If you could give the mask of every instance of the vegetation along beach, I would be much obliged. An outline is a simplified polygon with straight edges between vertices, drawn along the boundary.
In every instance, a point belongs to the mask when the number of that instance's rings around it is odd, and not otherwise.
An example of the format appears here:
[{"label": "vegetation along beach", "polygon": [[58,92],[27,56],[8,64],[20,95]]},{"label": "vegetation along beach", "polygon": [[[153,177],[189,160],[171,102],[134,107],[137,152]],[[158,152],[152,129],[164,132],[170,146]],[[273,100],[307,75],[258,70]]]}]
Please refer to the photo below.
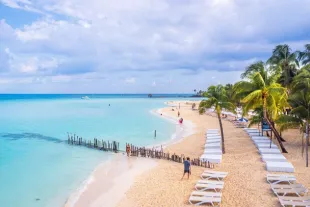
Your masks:
[{"label": "vegetation along beach", "polygon": [[273,0],[194,0],[189,1],[161,0],[89,0],[0,0],[0,207],[188,207],[192,206],[233,207],[310,207],[310,165],[309,160],[310,128],[310,0],[279,1]]}]

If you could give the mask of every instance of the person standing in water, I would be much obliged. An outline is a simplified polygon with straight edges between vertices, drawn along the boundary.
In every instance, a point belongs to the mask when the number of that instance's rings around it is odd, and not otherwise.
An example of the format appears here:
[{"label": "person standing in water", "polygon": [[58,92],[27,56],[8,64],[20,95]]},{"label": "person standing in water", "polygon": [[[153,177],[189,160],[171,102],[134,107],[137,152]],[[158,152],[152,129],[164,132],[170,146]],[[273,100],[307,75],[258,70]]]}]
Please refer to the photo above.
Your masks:
[{"label": "person standing in water", "polygon": [[130,145],[128,144],[126,144],[126,151],[128,158],[130,155]]},{"label": "person standing in water", "polygon": [[191,158],[187,157],[187,160],[184,161],[184,173],[181,179],[182,180],[186,173],[188,174],[188,178],[189,180],[189,176],[191,173],[191,168],[190,159]]}]

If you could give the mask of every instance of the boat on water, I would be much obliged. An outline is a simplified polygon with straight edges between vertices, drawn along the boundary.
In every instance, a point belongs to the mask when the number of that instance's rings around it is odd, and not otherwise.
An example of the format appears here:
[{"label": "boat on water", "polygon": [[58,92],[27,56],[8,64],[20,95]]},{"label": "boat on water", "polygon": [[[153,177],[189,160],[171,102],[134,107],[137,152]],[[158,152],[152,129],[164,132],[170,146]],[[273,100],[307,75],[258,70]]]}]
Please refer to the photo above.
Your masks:
[{"label": "boat on water", "polygon": [[91,99],[87,96],[83,96],[83,97],[80,98],[82,99]]}]

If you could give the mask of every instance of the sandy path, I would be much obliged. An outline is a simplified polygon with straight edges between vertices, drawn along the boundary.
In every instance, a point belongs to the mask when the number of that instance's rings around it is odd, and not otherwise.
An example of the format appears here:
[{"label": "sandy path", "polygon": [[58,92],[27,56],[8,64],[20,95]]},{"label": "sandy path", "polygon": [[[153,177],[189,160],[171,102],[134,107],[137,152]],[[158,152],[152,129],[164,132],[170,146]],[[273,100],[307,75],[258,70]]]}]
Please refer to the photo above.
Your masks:
[{"label": "sandy path", "polygon": [[[255,207],[269,206],[279,206],[276,198],[272,193],[269,186],[266,181],[266,171],[263,162],[260,161],[260,157],[254,145],[246,134],[242,129],[235,128],[230,122],[224,120],[226,154],[224,155],[222,164],[218,165],[215,169],[229,172],[229,176],[225,180],[225,186],[223,192],[222,206]],[[193,167],[191,176],[189,180],[180,181],[182,174],[183,166],[179,164],[166,161],[160,161],[158,166],[136,178],[135,182],[118,205],[119,207],[162,206],[189,206],[188,201],[190,193],[194,190],[194,186],[203,170],[203,168]],[[181,142],[169,147],[168,151],[186,155],[192,157],[197,157],[202,154],[205,141],[204,136],[206,128],[219,128],[217,118],[204,115],[198,115],[198,111],[192,111],[190,106],[182,102],[180,111],[182,117],[186,120],[191,120],[196,126],[195,134],[186,138]],[[167,107],[162,112],[166,114],[176,116],[176,111],[171,111],[171,108]]]}]

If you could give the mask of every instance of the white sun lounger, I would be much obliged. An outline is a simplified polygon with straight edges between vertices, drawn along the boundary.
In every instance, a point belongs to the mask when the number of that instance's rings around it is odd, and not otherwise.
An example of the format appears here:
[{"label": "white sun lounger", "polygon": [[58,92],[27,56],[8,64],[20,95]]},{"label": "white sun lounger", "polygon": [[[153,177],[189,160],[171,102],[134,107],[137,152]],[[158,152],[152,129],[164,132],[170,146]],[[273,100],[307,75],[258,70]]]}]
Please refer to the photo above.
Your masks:
[{"label": "white sun lounger", "polygon": [[278,196],[282,196],[291,195],[289,194],[293,195],[300,196],[308,192],[308,190],[306,188],[302,187],[295,187],[297,188],[283,189],[272,189],[274,193]]},{"label": "white sun lounger", "polygon": [[210,180],[198,180],[197,183],[204,184],[220,184],[218,185],[223,184],[224,184],[224,181],[220,181]]},{"label": "white sun lounger", "polygon": [[247,134],[251,137],[256,136],[260,136],[262,134],[259,132],[250,132]]},{"label": "white sun lounger", "polygon": [[219,130],[217,129],[208,129],[206,133],[209,134],[214,134],[219,133]]},{"label": "white sun lounger", "polygon": [[211,197],[201,196],[203,197],[199,196],[190,196],[189,201],[190,204],[200,205],[205,204],[210,204],[215,207],[215,206],[219,206],[221,202],[221,197]]},{"label": "white sun lounger", "polygon": [[221,137],[207,137],[206,140],[221,140]]},{"label": "white sun lounger", "polygon": [[286,158],[281,154],[264,154],[261,156],[263,161],[265,162],[269,161],[276,162],[287,162]]},{"label": "white sun lounger", "polygon": [[251,140],[255,143],[258,141],[266,141],[264,142],[269,141],[270,143],[270,139],[262,137],[263,138],[259,138],[257,137]]},{"label": "white sun lounger", "polygon": [[211,163],[221,163],[222,157],[222,155],[206,154],[204,154],[199,158],[203,161],[209,161]]},{"label": "white sun lounger", "polygon": [[[215,174],[219,175],[223,174],[221,175],[226,175],[227,177],[228,173],[229,172],[225,172],[210,170],[204,170],[204,173]],[[221,181],[217,181],[215,182],[219,182]]]},{"label": "white sun lounger", "polygon": [[196,196],[211,197],[221,197],[222,195],[222,193],[220,192],[209,192],[197,191],[193,191],[191,194],[191,196]]},{"label": "white sun lounger", "polygon": [[259,149],[259,152],[261,155],[266,154],[281,154],[280,150],[278,149],[273,149],[265,148],[261,148],[263,149]]},{"label": "white sun lounger", "polygon": [[250,133],[260,133],[260,130],[247,130],[246,132],[249,134]]},{"label": "white sun lounger", "polygon": [[296,182],[296,177],[294,175],[284,174],[267,174],[267,182],[271,184],[286,183],[292,184]]},{"label": "white sun lounger", "polygon": [[255,129],[256,130],[258,128],[244,128],[244,130],[251,130]]},{"label": "white sun lounger", "polygon": [[292,164],[288,162],[275,162],[267,161],[266,164],[267,171],[280,172],[287,172],[291,173],[294,172],[294,168]]},{"label": "white sun lounger", "polygon": [[201,176],[201,178],[206,180],[215,179],[219,181],[221,181],[228,175],[223,174],[209,173],[202,173]]},{"label": "white sun lounger", "polygon": [[207,143],[206,145],[205,143],[205,148],[215,148],[219,149],[221,147],[221,143]]},{"label": "white sun lounger", "polygon": [[207,139],[206,144],[217,143],[221,143],[221,139],[217,140],[208,140]]},{"label": "white sun lounger", "polygon": [[[255,145],[260,144],[270,144],[270,140],[253,140],[253,141]],[[273,141],[272,144],[274,144]]]},{"label": "white sun lounger", "polygon": [[270,144],[266,143],[260,143],[256,144],[257,148],[261,149],[262,148],[277,149],[278,149],[278,146],[274,144],[269,145],[271,144],[269,143]]},{"label": "white sun lounger", "polygon": [[220,149],[208,149],[208,148],[204,150],[204,154],[218,155],[222,155],[222,150]]},{"label": "white sun lounger", "polygon": [[278,196],[279,201],[280,200],[287,201],[299,201],[308,202],[306,201],[310,202],[310,196],[303,196],[299,197],[289,196]]},{"label": "white sun lounger", "polygon": [[287,189],[298,188],[305,187],[301,184],[270,184],[271,188],[274,189]]},{"label": "white sun lounger", "polygon": [[280,203],[282,207],[310,207],[310,203],[309,201],[303,202],[305,201],[291,201],[283,200],[279,199]]},{"label": "white sun lounger", "polygon": [[221,137],[221,135],[219,134],[206,134],[207,139],[209,137]]},{"label": "white sun lounger", "polygon": [[224,187],[224,184],[206,184],[198,183],[195,185],[195,189],[198,191],[206,191],[211,190],[217,192],[221,192]]},{"label": "white sun lounger", "polygon": [[270,138],[266,136],[252,136],[251,138],[252,140],[259,139],[266,139],[270,140]]}]

